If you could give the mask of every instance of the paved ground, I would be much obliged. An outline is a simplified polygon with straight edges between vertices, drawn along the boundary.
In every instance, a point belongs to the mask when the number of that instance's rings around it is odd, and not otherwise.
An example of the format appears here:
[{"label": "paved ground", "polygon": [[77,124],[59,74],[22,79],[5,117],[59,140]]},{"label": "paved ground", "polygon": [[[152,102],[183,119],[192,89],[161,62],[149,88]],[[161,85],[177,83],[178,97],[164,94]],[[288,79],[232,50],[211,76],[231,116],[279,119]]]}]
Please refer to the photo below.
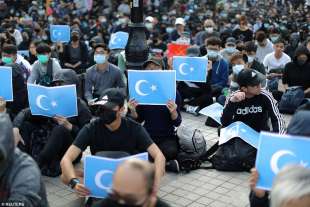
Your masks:
[{"label": "paved ground", "polygon": [[[174,207],[179,207],[183,206],[192,207],[222,207],[226,206],[233,207],[245,207],[249,206],[248,201],[248,196],[249,192],[248,181],[249,173],[241,173],[221,172],[214,170],[198,170],[190,172],[189,174],[175,174],[167,173],[162,182],[161,187],[158,195]],[[81,200],[76,196],[74,192],[60,182],[59,178],[50,178],[44,177],[45,182],[48,194],[48,199],[51,207],[76,207],[81,206]],[[190,127],[194,127],[200,129],[204,134],[209,146],[218,139],[216,129],[204,125],[205,120],[204,116],[195,117],[191,115],[183,113],[183,124]],[[285,115],[286,125],[290,117]]]}]

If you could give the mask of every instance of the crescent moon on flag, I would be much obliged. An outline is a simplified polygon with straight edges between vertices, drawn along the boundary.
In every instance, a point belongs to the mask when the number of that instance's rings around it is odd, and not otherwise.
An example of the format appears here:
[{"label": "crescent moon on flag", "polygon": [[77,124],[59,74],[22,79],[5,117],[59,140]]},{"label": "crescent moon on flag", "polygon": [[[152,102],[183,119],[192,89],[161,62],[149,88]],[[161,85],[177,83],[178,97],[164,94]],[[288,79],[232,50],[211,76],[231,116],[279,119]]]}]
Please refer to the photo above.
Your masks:
[{"label": "crescent moon on flag", "polygon": [[36,105],[41,109],[45,111],[48,111],[49,109],[42,106],[42,99],[43,99],[48,97],[44,95],[39,95],[36,99]]},{"label": "crescent moon on flag", "polygon": [[278,162],[281,157],[285,155],[289,155],[297,157],[296,156],[293,152],[292,152],[288,150],[281,150],[279,151],[278,151],[272,155],[272,157],[270,161],[270,167],[274,174],[277,174],[280,170],[278,166]]},{"label": "crescent moon on flag", "polygon": [[179,70],[180,74],[184,76],[187,75],[189,74],[187,73],[185,73],[184,70],[184,66],[189,65],[186,63],[182,63],[181,65],[180,63]]},{"label": "crescent moon on flag", "polygon": [[141,85],[144,83],[148,83],[148,81],[144,80],[140,80],[136,82],[135,86],[135,90],[137,94],[141,96],[146,96],[150,94],[144,93],[141,91]]},{"label": "crescent moon on flag", "polygon": [[118,44],[114,41],[116,41],[117,37],[116,35],[112,35],[111,40],[111,44],[114,44],[112,45]]},{"label": "crescent moon on flag", "polygon": [[[102,189],[106,191],[107,191],[111,188],[110,186],[106,186],[102,184],[101,180],[103,176],[108,175],[113,175],[113,172],[109,170],[103,170],[101,171],[100,171],[96,174],[95,179],[95,183],[97,187]],[[112,184],[112,179],[111,182]]]}]

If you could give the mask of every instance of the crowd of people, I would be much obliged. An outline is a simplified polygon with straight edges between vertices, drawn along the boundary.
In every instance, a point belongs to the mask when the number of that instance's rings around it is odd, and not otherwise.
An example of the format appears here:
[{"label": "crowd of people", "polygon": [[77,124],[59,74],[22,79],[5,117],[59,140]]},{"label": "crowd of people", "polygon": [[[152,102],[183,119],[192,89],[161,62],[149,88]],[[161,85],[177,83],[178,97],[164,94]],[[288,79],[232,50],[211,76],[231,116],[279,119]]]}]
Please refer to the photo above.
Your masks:
[{"label": "crowd of people", "polygon": [[[197,0],[181,1],[159,0],[144,0],[146,42],[150,49],[149,57],[142,66],[144,70],[173,70],[172,57],[167,57],[167,43],[190,44],[185,56],[208,58],[207,81],[202,83],[182,81],[177,83],[176,101],[167,101],[166,106],[142,105],[128,96],[124,50],[110,50],[108,44],[112,33],[121,31],[129,33],[130,15],[130,2],[126,0],[95,0],[91,1],[77,0],[58,0],[50,1],[49,5],[41,1],[22,0],[18,1],[0,0],[0,65],[12,67],[13,90],[14,100],[6,103],[0,96],[0,206],[11,203],[21,203],[25,206],[48,206],[44,184],[40,175],[55,177],[61,175],[61,181],[76,191],[79,196],[86,197],[90,193],[83,183],[83,175],[75,170],[74,165],[80,161],[84,152],[88,146],[92,155],[114,158],[119,158],[147,151],[150,156],[150,162],[130,160],[120,165],[114,175],[112,190],[106,200],[88,199],[86,206],[169,206],[156,197],[160,182],[166,171],[179,173],[181,168],[178,158],[180,147],[176,130],[182,123],[182,111],[198,116],[201,109],[216,102],[224,106],[221,122],[223,128],[237,121],[241,121],[257,131],[270,131],[281,134],[286,133],[286,128],[277,103],[284,104],[287,91],[292,87],[299,87],[306,101],[301,108],[295,107],[297,112],[288,128],[287,133],[297,135],[310,136],[306,123],[309,118],[310,78],[310,1],[271,0],[265,1],[249,0],[231,1]],[[299,167],[285,169],[279,175],[270,193],[271,201],[269,205],[269,192],[258,190],[255,186],[259,173],[253,168],[250,182],[251,190],[250,200],[251,206],[271,206],[276,207],[309,205],[309,170]],[[76,84],[78,116],[70,118],[58,116],[51,118],[32,114],[28,104],[27,83],[50,87]],[[70,43],[51,42],[49,28],[52,24],[69,25],[71,29]],[[250,149],[251,154],[246,163],[247,171],[255,166],[256,150],[242,141],[239,146]],[[288,188],[286,193],[295,197],[281,195],[282,189]],[[294,128],[297,121],[299,128]],[[26,55],[20,51],[28,51]],[[207,118],[206,125],[210,125]]]}]

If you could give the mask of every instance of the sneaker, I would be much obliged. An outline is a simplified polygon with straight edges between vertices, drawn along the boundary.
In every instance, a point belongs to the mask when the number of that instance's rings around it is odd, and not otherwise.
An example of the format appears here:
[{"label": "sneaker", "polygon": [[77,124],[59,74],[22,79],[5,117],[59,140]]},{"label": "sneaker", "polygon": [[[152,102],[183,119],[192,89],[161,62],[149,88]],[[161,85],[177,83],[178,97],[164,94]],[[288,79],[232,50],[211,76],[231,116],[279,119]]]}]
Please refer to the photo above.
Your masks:
[{"label": "sneaker", "polygon": [[199,111],[199,107],[198,106],[194,106],[188,105],[186,107],[186,112],[190,113],[196,116],[199,116],[198,109]]},{"label": "sneaker", "polygon": [[180,171],[180,169],[179,164],[177,160],[171,160],[167,162],[166,165],[166,169],[168,172],[172,172],[179,173]]}]

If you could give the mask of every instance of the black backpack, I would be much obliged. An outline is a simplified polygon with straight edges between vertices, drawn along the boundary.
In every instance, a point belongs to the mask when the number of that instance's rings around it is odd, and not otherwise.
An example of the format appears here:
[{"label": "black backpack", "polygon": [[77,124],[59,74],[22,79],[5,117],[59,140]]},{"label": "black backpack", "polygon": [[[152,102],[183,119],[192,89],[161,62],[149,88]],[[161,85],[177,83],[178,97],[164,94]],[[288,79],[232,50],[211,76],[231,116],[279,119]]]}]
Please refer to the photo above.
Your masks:
[{"label": "black backpack", "polygon": [[282,114],[283,113],[293,114],[296,110],[302,103],[304,99],[304,92],[302,87],[301,87],[295,86],[297,87],[292,87],[288,88],[282,96],[280,101],[279,104],[279,110]]},{"label": "black backpack", "polygon": [[177,157],[177,159],[179,163],[180,169],[183,171],[188,172],[192,170],[199,169],[202,163],[201,157],[205,154],[207,149],[207,145],[204,137],[201,131],[197,129],[193,129],[188,127],[182,126],[180,126],[177,131],[177,135],[179,139],[180,151]]},{"label": "black backpack", "polygon": [[38,84],[44,86],[51,86],[53,79],[53,61],[54,60],[50,59],[47,64],[47,70],[46,74],[41,77]]}]

